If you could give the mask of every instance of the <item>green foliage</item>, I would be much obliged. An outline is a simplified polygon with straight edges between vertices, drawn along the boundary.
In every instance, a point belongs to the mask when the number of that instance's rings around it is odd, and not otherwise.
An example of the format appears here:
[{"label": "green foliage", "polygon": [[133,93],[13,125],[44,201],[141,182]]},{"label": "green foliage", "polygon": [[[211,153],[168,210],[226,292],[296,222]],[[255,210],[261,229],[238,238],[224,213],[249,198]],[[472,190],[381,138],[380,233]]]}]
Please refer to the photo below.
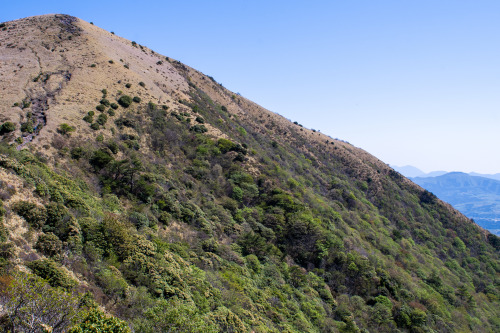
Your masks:
[{"label": "green foliage", "polygon": [[47,219],[47,213],[45,207],[37,205],[33,203],[25,201],[19,201],[13,204],[12,209],[14,211],[19,215],[23,217],[31,227],[38,229],[42,228],[45,223]]},{"label": "green foliage", "polygon": [[96,123],[102,126],[105,125],[108,119],[107,115],[103,113],[99,115],[97,120]]},{"label": "green foliage", "polygon": [[464,243],[459,237],[455,237],[454,240],[453,244],[457,249],[460,252],[464,252],[466,251],[466,247]]},{"label": "green foliage", "polygon": [[141,98],[137,96],[134,96],[132,100],[134,101],[132,102],[139,103],[141,102]]},{"label": "green foliage", "polygon": [[90,115],[90,111],[89,114],[88,114],[82,119],[85,121],[89,123],[92,123],[93,121],[93,115]]},{"label": "green foliage", "polygon": [[132,104],[132,99],[131,97],[126,95],[122,95],[118,100],[118,102],[122,107],[127,108]]},{"label": "green foliage", "polygon": [[21,124],[21,132],[26,133],[33,133],[34,131],[34,124],[32,118],[29,118],[27,121]]},{"label": "green foliage", "polygon": [[98,333],[102,332],[111,333],[127,333],[131,332],[130,329],[125,322],[117,318],[107,315],[98,309],[92,309],[88,314],[82,321],[82,322],[71,328],[68,332],[71,333]]},{"label": "green foliage", "polygon": [[239,135],[246,136],[247,134],[246,130],[242,127],[241,126],[238,128],[238,132],[241,134]]},{"label": "green foliage", "polygon": [[66,274],[54,261],[47,259],[43,259],[39,260],[36,260],[28,263],[27,266],[31,269],[33,273],[47,281],[52,287],[60,287],[64,289],[68,290],[74,287],[77,283]]},{"label": "green foliage", "polygon": [[141,81],[140,83],[139,81],[139,85],[142,87],[145,87],[145,83]]},{"label": "green foliage", "polygon": [[222,153],[226,153],[230,151],[236,151],[238,145],[231,141],[223,138],[222,138],[217,141],[217,145],[220,150]]},{"label": "green foliage", "polygon": [[2,319],[0,326],[4,332],[41,332],[43,326],[55,332],[61,332],[68,329],[72,322],[79,319],[79,312],[80,302],[79,298],[67,293],[60,289],[52,288],[47,282],[36,276],[18,272],[14,272],[12,276],[4,276],[0,277],[1,294],[0,299],[0,303],[2,306]]},{"label": "green foliage", "polygon": [[158,302],[158,304],[144,312],[142,320],[138,317],[136,326],[139,331],[147,333],[160,332],[174,332],[178,331],[195,332],[203,333],[207,332],[222,332],[212,319],[207,316],[200,316],[199,311],[195,304],[174,298],[174,299],[165,300]]},{"label": "green foliage", "polygon": [[107,144],[107,146],[109,149],[113,154],[117,154],[119,150],[119,145],[114,141],[109,141]]},{"label": "green foliage", "polygon": [[14,131],[16,127],[14,123],[10,122],[6,121],[8,122],[4,122],[0,127],[0,135],[1,135],[12,132]]},{"label": "green foliage", "polygon": [[208,131],[208,129],[203,125],[195,125],[191,127],[190,130],[197,133],[204,133]]},{"label": "green foliage", "polygon": [[69,133],[74,131],[75,129],[71,126],[65,123],[61,123],[63,124],[60,124],[57,130],[60,134],[64,135],[69,134]]},{"label": "green foliage", "polygon": [[83,148],[81,147],[74,147],[76,148],[72,148],[70,152],[71,158],[78,160],[83,156],[84,152]]},{"label": "green foliage", "polygon": [[99,112],[104,112],[106,108],[107,107],[103,104],[100,104],[96,106],[96,110],[101,111]]},{"label": "green foliage", "polygon": [[60,256],[62,252],[62,242],[56,235],[52,233],[47,233],[49,234],[44,234],[40,235],[35,245],[35,249],[36,249],[43,254],[49,257],[56,257],[56,258]]}]

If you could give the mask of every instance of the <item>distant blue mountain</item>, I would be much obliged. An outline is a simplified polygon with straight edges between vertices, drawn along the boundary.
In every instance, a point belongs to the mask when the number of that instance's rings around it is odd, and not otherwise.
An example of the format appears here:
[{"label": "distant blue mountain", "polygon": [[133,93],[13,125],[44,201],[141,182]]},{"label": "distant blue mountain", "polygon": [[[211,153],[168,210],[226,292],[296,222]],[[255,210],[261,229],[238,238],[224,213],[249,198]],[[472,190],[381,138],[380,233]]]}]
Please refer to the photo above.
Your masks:
[{"label": "distant blue mountain", "polygon": [[441,199],[449,203],[468,217],[474,219],[477,224],[497,235],[500,235],[500,181],[495,179],[475,176],[460,172],[451,172],[435,177],[415,177],[411,178],[416,184],[433,193]]},{"label": "distant blue mountain", "polygon": [[408,178],[419,177],[433,177],[442,175],[448,173],[447,171],[433,171],[429,173],[426,173],[415,167],[409,165],[400,167],[398,166],[391,165],[392,168]]},{"label": "distant blue mountain", "polygon": [[[421,177],[437,177],[451,172],[445,171],[433,171],[426,173],[419,169],[413,166],[409,165],[404,166],[400,167],[400,166],[391,165],[392,168],[408,178]],[[467,175],[474,176],[488,178],[500,181],[500,173],[492,174],[484,174],[473,172],[471,172]]]},{"label": "distant blue mountain", "polygon": [[483,174],[472,172],[468,174],[472,176],[476,176],[488,178],[498,180],[500,181],[500,173],[492,174]]},{"label": "distant blue mountain", "polygon": [[402,166],[402,167],[391,165],[392,168],[400,173],[406,177],[410,178],[413,177],[420,177],[425,175],[425,173],[419,169],[413,166],[408,165],[406,166]]}]

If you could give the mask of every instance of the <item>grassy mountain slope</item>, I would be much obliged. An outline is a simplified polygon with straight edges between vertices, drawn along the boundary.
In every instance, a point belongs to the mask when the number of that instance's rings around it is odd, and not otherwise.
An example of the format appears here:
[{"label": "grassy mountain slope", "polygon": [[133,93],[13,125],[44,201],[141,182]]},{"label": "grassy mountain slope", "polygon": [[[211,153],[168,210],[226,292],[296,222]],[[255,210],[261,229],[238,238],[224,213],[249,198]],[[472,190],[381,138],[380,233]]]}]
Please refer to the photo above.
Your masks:
[{"label": "grassy mountain slope", "polygon": [[[176,331],[205,332],[258,332],[459,331],[492,332],[499,329],[499,240],[365,151],[291,122],[230,91],[211,78],[179,62],[75,18],[64,15],[48,15],[4,23],[0,30],[2,144],[0,157],[2,212],[2,304],[14,304],[16,300],[6,291],[26,288],[7,279],[20,271],[39,276],[62,295],[88,291],[71,322],[57,327],[61,331],[72,325],[84,325],[81,318],[95,310],[95,302],[139,332]],[[22,316],[16,317],[4,325],[21,325]]]}]

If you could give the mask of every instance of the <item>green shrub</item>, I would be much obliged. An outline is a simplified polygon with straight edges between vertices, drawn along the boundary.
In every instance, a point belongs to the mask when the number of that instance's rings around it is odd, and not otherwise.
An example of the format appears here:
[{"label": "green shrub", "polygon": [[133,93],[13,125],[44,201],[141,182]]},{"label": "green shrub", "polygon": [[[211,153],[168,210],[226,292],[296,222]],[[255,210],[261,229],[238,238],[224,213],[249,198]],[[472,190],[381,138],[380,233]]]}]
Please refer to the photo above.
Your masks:
[{"label": "green shrub", "polygon": [[74,131],[75,130],[74,127],[71,126],[65,123],[61,123],[63,124],[60,124],[57,130],[58,132],[59,133],[63,135],[69,134],[69,133]]},{"label": "green shrub", "polygon": [[107,106],[106,107],[110,106],[110,104],[109,100],[108,100],[104,98],[102,99],[101,99],[100,103],[103,105]]},{"label": "green shrub", "polygon": [[83,153],[84,152],[82,147],[76,147],[71,149],[70,154],[71,158],[78,160],[82,157]]},{"label": "green shrub", "polygon": [[139,85],[142,87],[145,87],[145,83],[141,81],[140,83],[139,81]]},{"label": "green shrub", "polygon": [[106,314],[98,309],[92,309],[86,317],[79,323],[73,327],[67,332],[72,333],[95,333],[99,332],[120,333],[130,333],[131,331],[126,322],[112,316]]},{"label": "green shrub", "polygon": [[201,124],[204,124],[205,122],[205,121],[201,116],[200,118],[199,116],[195,118],[195,121]]},{"label": "green shrub", "polygon": [[114,141],[111,141],[107,143],[107,146],[113,154],[117,154],[119,150],[119,148],[118,144]]},{"label": "green shrub", "polygon": [[100,127],[98,123],[95,123],[91,124],[90,128],[94,130],[99,130],[100,128]]},{"label": "green shrub", "polygon": [[128,83],[125,85],[127,89],[128,88],[129,88],[133,85],[130,83]]},{"label": "green shrub", "polygon": [[233,150],[236,148],[237,144],[227,139],[221,138],[217,141],[217,145],[220,150],[223,154]]},{"label": "green shrub", "polygon": [[37,206],[36,204],[26,201],[18,201],[12,206],[12,210],[25,219],[29,225],[33,227],[38,229],[42,228],[45,223],[47,219],[47,213],[45,207],[41,206]]},{"label": "green shrub", "polygon": [[140,228],[149,226],[150,222],[147,216],[143,214],[136,212],[132,212],[129,216],[129,220],[135,225],[137,229],[141,229]]},{"label": "green shrub", "polygon": [[28,119],[26,122],[21,124],[21,132],[26,133],[33,133],[34,131],[33,123],[32,119]]},{"label": "green shrub", "polygon": [[110,116],[114,116],[115,115],[115,111],[111,108],[110,109],[109,108],[107,112]]},{"label": "green shrub", "polygon": [[132,104],[132,98],[130,96],[124,95],[118,99],[118,102],[122,107],[127,108]]},{"label": "green shrub", "polygon": [[107,115],[103,113],[99,115],[97,120],[95,121],[100,125],[105,125],[108,119]]},{"label": "green shrub", "polygon": [[101,112],[105,111],[106,107],[104,104],[99,104],[101,105],[96,106],[96,109]]},{"label": "green shrub", "polygon": [[92,116],[88,114],[82,119],[85,121],[89,123],[92,123],[93,121],[93,116]]},{"label": "green shrub", "polygon": [[112,103],[111,102],[110,107],[115,110],[118,109],[118,104],[114,103]]},{"label": "green shrub", "polygon": [[62,242],[54,233],[50,233],[40,235],[35,245],[35,249],[45,255],[49,257],[55,257],[59,256],[62,252]]},{"label": "green shrub", "polygon": [[106,150],[102,149],[95,151],[89,161],[92,166],[96,169],[99,170],[103,168],[114,159]]},{"label": "green shrub", "polygon": [[208,131],[208,129],[203,125],[195,125],[191,127],[190,130],[191,131],[198,133],[204,133]]},{"label": "green shrub", "polygon": [[158,217],[158,221],[163,224],[167,226],[170,225],[171,220],[172,218],[171,214],[168,213],[164,211],[161,211]]},{"label": "green shrub", "polygon": [[44,279],[53,287],[60,287],[67,290],[72,289],[77,283],[61,270],[55,262],[49,259],[40,259],[42,260],[37,260],[27,263],[27,267],[31,269],[33,273]]},{"label": "green shrub", "polygon": [[140,103],[141,102],[141,98],[140,98],[136,96],[134,97],[133,98],[133,102]]},{"label": "green shrub", "polygon": [[1,135],[12,132],[14,131],[16,127],[14,123],[10,122],[4,122],[0,127],[0,135]]}]

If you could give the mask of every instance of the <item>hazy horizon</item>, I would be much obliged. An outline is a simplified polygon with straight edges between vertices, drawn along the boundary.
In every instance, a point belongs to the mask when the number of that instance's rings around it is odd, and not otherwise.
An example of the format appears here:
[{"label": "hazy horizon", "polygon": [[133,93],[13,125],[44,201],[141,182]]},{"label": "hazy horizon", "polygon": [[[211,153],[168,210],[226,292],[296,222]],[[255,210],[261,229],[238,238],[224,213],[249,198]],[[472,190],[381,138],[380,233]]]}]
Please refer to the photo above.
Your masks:
[{"label": "hazy horizon", "polygon": [[500,132],[497,127],[500,120],[499,71],[500,44],[496,43],[500,30],[497,14],[500,10],[500,1],[473,2],[456,0],[407,2],[393,1],[322,1],[305,3],[297,1],[210,2],[198,1],[169,2],[91,1],[80,3],[53,1],[26,1],[5,3],[0,14],[0,21],[8,21],[24,17],[52,13],[63,13],[75,16],[178,60],[211,76],[228,88],[272,111],[333,137],[345,140],[373,154],[386,163],[394,165],[413,165],[422,170],[455,170],[492,174],[500,172],[500,154],[496,154],[496,145],[500,140]]}]

